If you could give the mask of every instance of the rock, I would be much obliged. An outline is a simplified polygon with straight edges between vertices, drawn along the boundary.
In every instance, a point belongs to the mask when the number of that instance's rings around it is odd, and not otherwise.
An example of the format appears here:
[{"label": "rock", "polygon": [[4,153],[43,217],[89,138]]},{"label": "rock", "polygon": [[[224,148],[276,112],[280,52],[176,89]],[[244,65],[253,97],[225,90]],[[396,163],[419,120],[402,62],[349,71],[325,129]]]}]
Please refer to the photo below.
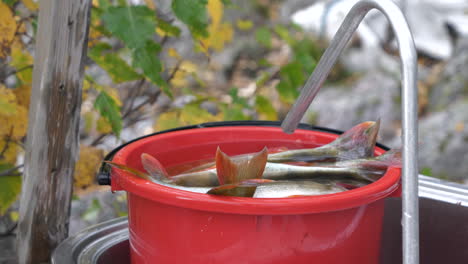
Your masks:
[{"label": "rock", "polygon": [[72,235],[81,230],[95,224],[118,217],[122,216],[127,214],[126,192],[120,192],[112,193],[108,187],[82,196],[78,199],[72,201],[69,230],[69,234]]},{"label": "rock", "polygon": [[0,264],[13,264],[17,263],[16,258],[16,233],[18,229],[17,226],[11,217],[12,213],[18,213],[19,209],[19,202],[17,201],[2,215],[0,215],[0,234],[3,234],[0,237]]},{"label": "rock", "polygon": [[454,101],[459,99],[459,98],[468,96],[468,37],[460,40],[454,53],[454,55],[447,63],[438,82],[431,89],[429,100],[429,104],[428,111],[439,111],[449,106]]},{"label": "rock", "polygon": [[9,236],[7,237],[1,237],[0,240],[0,263],[3,264],[13,264],[17,263],[16,258],[16,236]]},{"label": "rock", "polygon": [[352,86],[348,87],[323,87],[312,103],[302,122],[342,130],[346,130],[364,121],[381,119],[381,126],[378,140],[385,144],[386,141],[392,139],[395,135],[395,129],[393,125],[396,121],[400,120],[400,89],[399,80],[391,76],[378,72],[370,72]]},{"label": "rock", "polygon": [[420,170],[431,171],[433,176],[454,181],[460,181],[468,179],[468,147],[468,100],[458,100],[445,110],[440,112],[434,113],[420,121],[419,126],[419,164]]}]

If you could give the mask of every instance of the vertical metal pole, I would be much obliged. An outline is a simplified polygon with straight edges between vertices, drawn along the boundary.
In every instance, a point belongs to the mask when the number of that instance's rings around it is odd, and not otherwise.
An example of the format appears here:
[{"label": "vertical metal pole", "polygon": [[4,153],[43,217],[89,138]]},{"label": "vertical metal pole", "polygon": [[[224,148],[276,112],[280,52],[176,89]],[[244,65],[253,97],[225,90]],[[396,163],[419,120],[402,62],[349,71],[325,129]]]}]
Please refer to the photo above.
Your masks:
[{"label": "vertical metal pole", "polygon": [[306,83],[298,99],[282,123],[283,130],[287,133],[292,133],[297,127],[305,112],[315,97],[339,56],[364,17],[372,9],[378,9],[388,18],[398,41],[401,62],[402,84],[402,122],[403,162],[402,177],[403,193],[402,197],[403,203],[402,214],[403,236],[403,264],[419,264],[419,230],[418,189],[417,138],[418,134],[417,119],[417,106],[418,102],[417,85],[417,56],[410,30],[400,9],[391,0],[361,0],[349,12],[326,51],[321,58],[315,70]]}]

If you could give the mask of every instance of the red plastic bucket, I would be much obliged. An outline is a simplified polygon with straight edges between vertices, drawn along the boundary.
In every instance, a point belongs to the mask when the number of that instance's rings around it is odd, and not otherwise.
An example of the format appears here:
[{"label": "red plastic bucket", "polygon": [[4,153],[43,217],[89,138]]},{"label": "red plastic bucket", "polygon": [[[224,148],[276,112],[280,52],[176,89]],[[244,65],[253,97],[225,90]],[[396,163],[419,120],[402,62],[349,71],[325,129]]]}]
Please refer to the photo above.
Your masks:
[{"label": "red plastic bucket", "polygon": [[[125,190],[128,194],[128,199],[131,258],[133,264],[147,263],[170,264],[180,263],[201,264],[217,263],[230,264],[247,263],[251,264],[298,263],[348,263],[373,264],[378,263],[384,205],[384,198],[395,192],[399,187],[400,169],[390,168],[381,179],[364,187],[336,194],[306,197],[261,199],[257,198],[225,197],[188,192],[150,183],[114,168],[111,172],[112,191]],[[264,146],[296,148],[314,147],[331,142],[338,135],[328,132],[300,129],[291,135],[283,133],[277,123],[265,122],[251,126],[249,122],[228,126],[194,127],[157,134],[137,140],[120,149],[112,158],[114,162],[126,164],[141,170],[140,154],[145,152],[155,156],[165,167],[213,157],[218,146],[229,155],[260,151]],[[384,153],[384,149],[376,148],[376,154]]]}]

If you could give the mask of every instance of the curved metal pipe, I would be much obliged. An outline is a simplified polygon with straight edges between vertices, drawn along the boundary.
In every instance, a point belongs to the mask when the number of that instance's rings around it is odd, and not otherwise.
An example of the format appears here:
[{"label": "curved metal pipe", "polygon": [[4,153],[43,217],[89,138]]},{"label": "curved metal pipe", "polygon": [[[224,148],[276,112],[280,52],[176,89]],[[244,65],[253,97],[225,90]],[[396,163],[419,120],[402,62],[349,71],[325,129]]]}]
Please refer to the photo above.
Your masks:
[{"label": "curved metal pipe", "polygon": [[400,55],[402,79],[402,126],[403,158],[402,179],[403,193],[402,197],[403,203],[402,221],[403,229],[403,264],[419,264],[419,223],[418,200],[418,188],[417,177],[418,173],[417,154],[417,138],[418,134],[417,121],[417,88],[416,84],[417,68],[417,57],[412,36],[403,14],[396,4],[389,0],[362,0],[355,4],[346,17],[329,46],[321,58],[316,68],[307,81],[299,97],[287,115],[282,124],[283,131],[287,133],[293,133],[303,116],[325,80],[340,54],[367,13],[373,9],[378,9],[387,17],[395,33],[398,43]]}]

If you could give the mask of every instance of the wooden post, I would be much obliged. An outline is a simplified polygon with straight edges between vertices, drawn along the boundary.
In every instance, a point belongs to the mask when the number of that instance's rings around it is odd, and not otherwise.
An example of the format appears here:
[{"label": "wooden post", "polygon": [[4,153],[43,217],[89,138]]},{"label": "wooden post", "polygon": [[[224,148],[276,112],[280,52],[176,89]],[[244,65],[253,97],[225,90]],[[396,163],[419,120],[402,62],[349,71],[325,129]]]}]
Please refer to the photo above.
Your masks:
[{"label": "wooden post", "polygon": [[29,113],[29,124],[27,137],[24,176],[20,206],[20,216],[18,238],[18,259],[20,264],[48,262],[53,249],[68,235],[68,227],[72,190],[74,166],[79,146],[79,124],[82,90],[81,92],[84,61],[86,56],[90,9],[90,0],[40,0],[39,19],[35,51],[32,95]]}]

